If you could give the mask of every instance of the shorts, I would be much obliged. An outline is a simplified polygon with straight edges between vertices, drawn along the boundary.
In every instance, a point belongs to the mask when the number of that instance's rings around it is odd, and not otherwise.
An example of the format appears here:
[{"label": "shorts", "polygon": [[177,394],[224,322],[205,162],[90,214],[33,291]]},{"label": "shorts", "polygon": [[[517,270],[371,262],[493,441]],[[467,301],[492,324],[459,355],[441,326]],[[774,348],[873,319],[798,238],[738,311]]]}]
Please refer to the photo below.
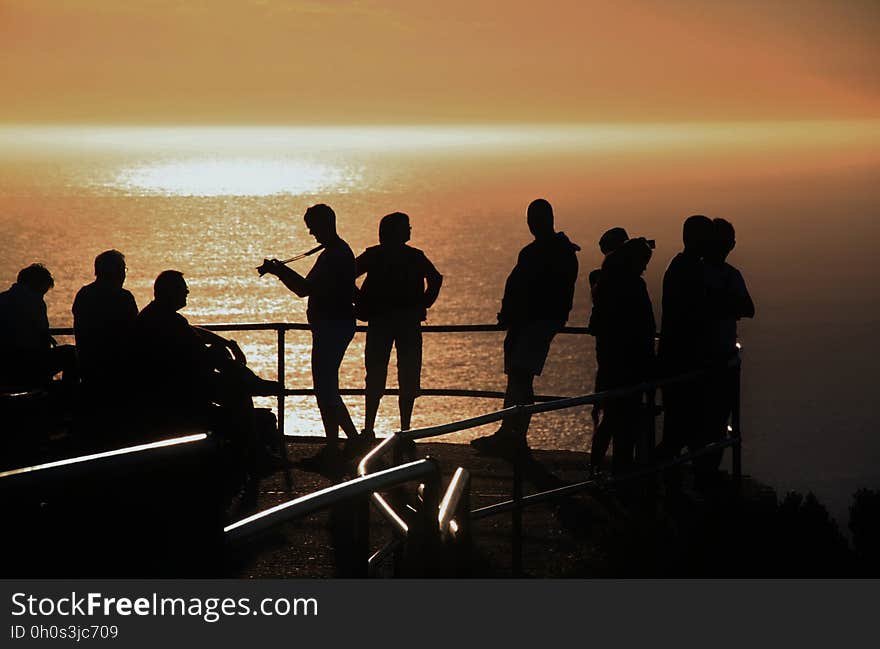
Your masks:
[{"label": "shorts", "polygon": [[508,330],[504,343],[504,372],[509,375],[513,371],[527,372],[532,375],[540,375],[549,352],[551,341],[565,323],[555,320],[537,320],[518,324]]},{"label": "shorts", "polygon": [[392,346],[396,347],[398,374],[398,384],[401,396],[417,397],[420,389],[420,378],[422,362],[422,337],[420,320],[415,318],[373,317],[369,323],[366,339],[365,355],[366,387],[368,391],[382,393],[386,385],[388,367]]}]

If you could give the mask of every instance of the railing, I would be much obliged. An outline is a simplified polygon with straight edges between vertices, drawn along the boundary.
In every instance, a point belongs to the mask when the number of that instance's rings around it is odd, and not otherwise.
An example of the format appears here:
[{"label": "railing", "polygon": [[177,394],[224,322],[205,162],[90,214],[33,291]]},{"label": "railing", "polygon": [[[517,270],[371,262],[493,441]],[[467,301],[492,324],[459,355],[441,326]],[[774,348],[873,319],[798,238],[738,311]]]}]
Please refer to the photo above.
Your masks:
[{"label": "railing", "polygon": [[[286,331],[311,331],[310,325],[303,323],[274,323],[214,324],[198,325],[214,332],[255,331],[274,331],[276,335],[276,357],[277,379],[284,389],[276,398],[279,433],[285,436],[285,397],[314,395],[313,388],[287,388],[285,363],[286,353]],[[504,392],[453,388],[431,389],[420,389],[420,396],[438,396],[484,398],[504,398]],[[500,325],[476,324],[478,325],[422,325],[422,333],[467,333],[504,331]],[[566,334],[588,334],[587,327],[564,327],[559,333]],[[51,335],[69,336],[74,334],[73,328],[69,327],[51,328]],[[365,395],[364,388],[342,388],[339,393],[346,396]],[[541,402],[558,400],[563,397],[546,395],[536,395],[534,400]],[[387,395],[399,395],[399,389],[389,388],[383,392]],[[367,329],[366,325],[358,325],[355,330],[364,333]]]},{"label": "railing", "polygon": [[165,452],[177,455],[184,449],[197,448],[199,443],[209,440],[212,435],[208,432],[201,432],[172,438],[78,456],[1,471],[0,480],[20,479],[32,479],[43,480],[49,475],[67,480],[73,474],[79,472],[88,473],[94,471],[96,466],[112,463],[118,467],[127,462],[141,462],[145,456],[153,456]]},{"label": "railing", "polygon": [[[522,537],[522,511],[525,507],[559,497],[572,495],[596,487],[639,480],[701,457],[731,448],[731,470],[735,483],[739,485],[742,475],[742,437],[740,425],[740,358],[738,353],[735,358],[719,367],[696,371],[617,389],[542,403],[513,406],[487,414],[441,425],[398,432],[386,439],[363,458],[358,467],[358,475],[369,476],[372,464],[390,450],[394,451],[396,461],[400,461],[400,451],[406,443],[470,429],[499,421],[511,416],[550,412],[579,406],[600,404],[610,399],[636,394],[646,394],[646,406],[653,405],[653,395],[657,389],[671,385],[696,381],[710,376],[718,372],[732,370],[736,372],[735,391],[727,440],[711,443],[669,460],[605,480],[593,479],[525,496],[522,491],[524,457],[513,457],[512,496],[510,500],[470,512],[470,520],[476,520],[507,512],[512,512],[512,541],[513,571],[516,575],[521,571]],[[397,515],[394,508],[380,493],[373,493],[373,500],[381,512],[390,520]],[[649,428],[644,435],[653,441],[655,413],[651,412]]]},{"label": "railing", "polygon": [[[697,371],[607,391],[572,397],[536,396],[534,404],[513,406],[479,416],[435,426],[398,432],[385,439],[362,459],[358,466],[358,478],[290,501],[241,520],[225,528],[228,540],[239,540],[315,511],[369,495],[400,538],[406,538],[411,533],[405,519],[378,491],[429,476],[423,496],[421,532],[448,537],[468,536],[470,521],[512,511],[513,570],[516,574],[521,569],[521,515],[525,507],[559,497],[571,495],[598,486],[638,480],[706,455],[731,447],[731,472],[738,485],[742,475],[742,440],[739,391],[740,359],[738,355],[723,367]],[[582,406],[600,404],[608,400],[635,394],[645,394],[644,407],[650,411],[649,425],[644,432],[645,446],[651,450],[654,440],[654,395],[657,389],[675,384],[697,381],[723,369],[736,371],[735,392],[728,439],[710,444],[668,461],[605,480],[589,480],[525,496],[522,491],[522,458],[515,458],[511,499],[469,512],[469,475],[461,467],[457,470],[441,502],[439,498],[439,470],[434,462],[426,460],[402,464],[402,449],[406,443],[470,429],[500,421],[510,416],[539,414]],[[310,331],[310,325],[300,323],[206,324],[207,329],[214,331],[275,331],[277,338],[277,379],[285,389],[277,395],[279,431],[284,434],[284,401],[286,396],[315,394],[313,389],[288,389],[285,381],[286,331]],[[498,332],[504,330],[498,325],[425,325],[421,330],[426,333]],[[420,395],[502,398],[503,392],[460,389],[422,389]],[[398,465],[381,471],[371,471],[375,460],[392,450]],[[378,562],[393,552],[398,541],[394,541],[369,558],[369,563]],[[564,327],[562,334],[588,334],[585,327]],[[342,395],[364,395],[364,389],[342,389]],[[54,335],[72,335],[71,328],[52,329]],[[388,389],[385,394],[398,394],[396,389]],[[468,512],[465,516],[456,518],[455,513]],[[358,326],[357,331],[366,331],[366,326]]]}]

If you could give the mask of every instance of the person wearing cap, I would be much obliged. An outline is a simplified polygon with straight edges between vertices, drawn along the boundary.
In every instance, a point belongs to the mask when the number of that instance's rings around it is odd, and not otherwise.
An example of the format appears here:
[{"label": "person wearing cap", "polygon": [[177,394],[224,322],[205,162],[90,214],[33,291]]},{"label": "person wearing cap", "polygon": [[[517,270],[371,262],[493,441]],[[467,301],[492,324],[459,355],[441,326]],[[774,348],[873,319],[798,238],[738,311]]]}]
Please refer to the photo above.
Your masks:
[{"label": "person wearing cap", "polygon": [[380,401],[385,390],[391,349],[396,348],[397,357],[400,422],[401,430],[409,430],[415,400],[419,392],[422,360],[422,343],[421,322],[427,318],[427,311],[435,302],[439,294],[443,277],[422,250],[407,245],[412,231],[408,215],[399,211],[382,217],[379,226],[379,245],[367,248],[356,260],[357,276],[366,275],[357,298],[357,317],[368,322],[365,350],[366,388],[364,437],[370,439],[375,438],[374,427]]},{"label": "person wearing cap", "polygon": [[[555,231],[552,205],[544,199],[536,199],[527,208],[527,223],[534,240],[520,251],[517,262],[506,281],[498,322],[507,332],[504,342],[504,368],[507,378],[504,406],[531,404],[534,400],[533,379],[542,372],[552,340],[565,323],[571,310],[578,269],[577,253],[581,248],[569,240],[564,233]],[[527,437],[530,415],[506,416],[497,433],[472,440],[470,445],[483,454],[516,457],[528,452]]]},{"label": "person wearing cap", "polygon": [[276,259],[266,260],[262,268],[269,274],[275,275],[290,290],[300,297],[307,297],[307,317],[312,333],[312,372],[315,394],[326,435],[326,445],[318,455],[304,463],[317,469],[335,467],[342,458],[337,445],[340,427],[346,435],[348,448],[352,450],[360,446],[358,433],[339,391],[339,369],[347,348],[355,333],[354,299],[356,291],[355,279],[356,269],[355,258],[350,247],[337,233],[335,212],[327,204],[319,204],[308,207],[303,218],[309,233],[324,247],[307,276],[303,276]]},{"label": "person wearing cap", "polygon": [[[654,370],[654,342],[656,327],[651,301],[642,276],[652,255],[652,247],[649,241],[642,237],[628,240],[607,255],[603,262],[594,300],[590,323],[590,330],[596,338],[596,355],[602,390],[612,390],[641,383],[650,379]],[[601,468],[609,443],[614,442],[613,465],[615,473],[628,470],[632,465],[641,404],[641,393],[636,393],[607,400],[603,403],[601,422],[595,428],[591,451],[591,471],[596,472]]]}]

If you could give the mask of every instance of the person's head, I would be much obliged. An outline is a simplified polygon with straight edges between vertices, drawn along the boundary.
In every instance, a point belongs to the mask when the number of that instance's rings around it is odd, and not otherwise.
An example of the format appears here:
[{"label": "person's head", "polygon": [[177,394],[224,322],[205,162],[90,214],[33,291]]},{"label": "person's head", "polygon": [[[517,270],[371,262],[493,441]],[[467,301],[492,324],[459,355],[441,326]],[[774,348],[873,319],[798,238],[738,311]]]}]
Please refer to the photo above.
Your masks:
[{"label": "person's head", "polygon": [[693,215],[686,219],[683,226],[683,241],[685,250],[699,254],[700,256],[704,255],[711,244],[714,237],[714,230],[711,219],[703,215]]},{"label": "person's head", "polygon": [[730,222],[721,218],[716,218],[712,220],[713,230],[713,240],[710,252],[706,254],[716,261],[723,262],[736,245],[735,232],[734,228]]},{"label": "person's head", "polygon": [[530,232],[534,235],[536,239],[546,238],[554,234],[554,218],[551,204],[546,199],[536,199],[529,204],[527,212],[527,221]]},{"label": "person's head", "polygon": [[42,296],[46,294],[50,289],[54,287],[54,280],[49,270],[42,264],[38,263],[34,263],[20,270],[17,277],[17,283],[21,285],[25,286],[34,292]]},{"label": "person's head", "polygon": [[126,267],[125,258],[123,254],[117,250],[111,249],[101,253],[95,258],[94,263],[95,275],[97,279],[104,282],[108,282],[121,287],[124,283],[126,275]]},{"label": "person's head", "polygon": [[170,309],[176,311],[186,306],[189,290],[182,272],[175,270],[165,270],[160,273],[155,280],[153,288],[155,301]]},{"label": "person's head", "polygon": [[621,227],[613,227],[605,232],[599,239],[599,246],[603,255],[607,255],[617,249],[628,240],[628,235],[625,229]]},{"label": "person's head", "polygon": [[639,277],[645,270],[652,256],[652,242],[642,237],[625,240],[618,248],[607,255],[602,266],[603,270],[611,270],[634,274]]},{"label": "person's head", "polygon": [[316,240],[320,244],[327,244],[336,237],[336,216],[332,208],[325,204],[317,204],[308,208],[304,215],[304,220],[309,232]]},{"label": "person's head", "polygon": [[379,240],[382,245],[401,245],[409,241],[411,234],[411,228],[408,215],[401,212],[395,212],[385,216],[380,220],[379,227]]}]

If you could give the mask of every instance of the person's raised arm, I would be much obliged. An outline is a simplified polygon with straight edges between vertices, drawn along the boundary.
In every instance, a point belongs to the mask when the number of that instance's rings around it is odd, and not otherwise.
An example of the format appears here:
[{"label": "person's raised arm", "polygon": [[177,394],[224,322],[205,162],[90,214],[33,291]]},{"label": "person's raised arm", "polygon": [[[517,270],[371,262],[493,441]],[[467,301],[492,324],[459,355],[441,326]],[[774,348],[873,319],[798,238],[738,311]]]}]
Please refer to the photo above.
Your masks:
[{"label": "person's raised arm", "polygon": [[264,260],[263,268],[265,269],[266,274],[272,274],[279,278],[286,287],[300,297],[307,297],[311,292],[308,280],[292,269],[275,258],[270,260]]}]

